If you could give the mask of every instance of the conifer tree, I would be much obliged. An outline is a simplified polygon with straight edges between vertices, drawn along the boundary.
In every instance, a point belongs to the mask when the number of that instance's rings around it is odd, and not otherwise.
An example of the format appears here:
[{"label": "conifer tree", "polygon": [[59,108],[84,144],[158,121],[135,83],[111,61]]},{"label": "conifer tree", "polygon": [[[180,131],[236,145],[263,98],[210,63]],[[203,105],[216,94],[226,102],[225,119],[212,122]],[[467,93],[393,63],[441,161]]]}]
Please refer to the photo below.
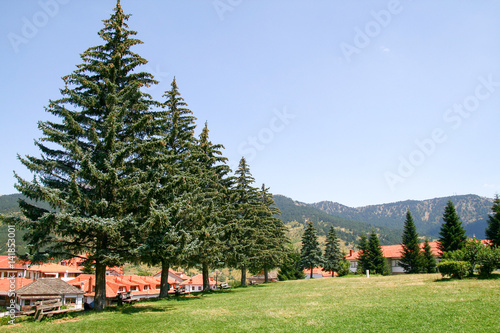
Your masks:
[{"label": "conifer tree", "polygon": [[358,273],[364,274],[369,268],[369,264],[370,256],[368,245],[368,241],[367,237],[365,233],[362,233],[360,237],[359,246],[358,245],[359,251],[358,265],[357,269]]},{"label": "conifer tree", "polygon": [[251,185],[255,182],[244,157],[239,161],[239,166],[235,173],[234,185],[232,189],[231,202],[233,205],[232,212],[229,223],[226,238],[228,262],[230,266],[241,269],[241,285],[246,285],[246,275],[247,269],[251,262],[251,260],[255,258],[257,251],[255,242],[257,234],[256,226],[258,221],[258,193],[256,188]]},{"label": "conifer tree", "polygon": [[313,225],[312,221],[308,222],[308,223],[303,235],[302,240],[300,267],[303,269],[310,269],[310,278],[313,278],[313,268],[322,265],[323,261],[322,251],[321,251],[317,237],[317,233],[316,229]]},{"label": "conifer tree", "polygon": [[500,198],[497,194],[494,200],[493,205],[491,209],[492,211],[492,215],[490,215],[488,221],[488,225],[485,232],[487,239],[489,239],[495,247],[500,247]]},{"label": "conifer tree", "polygon": [[436,272],[436,268],[437,264],[431,248],[427,238],[426,237],[422,253],[422,268],[423,272],[428,273],[432,273]]},{"label": "conifer tree", "polygon": [[455,208],[451,200],[449,200],[445,208],[443,216],[443,223],[440,230],[440,235],[438,247],[441,253],[458,250],[462,248],[466,239],[465,231],[463,227],[459,217],[456,212]]},{"label": "conifer tree", "polygon": [[376,274],[381,274],[385,275],[389,273],[388,268],[387,262],[383,254],[378,237],[374,230],[372,230],[368,242],[368,249],[367,251],[369,255],[367,267],[370,271]]},{"label": "conifer tree", "polygon": [[406,216],[402,237],[402,249],[401,258],[398,265],[403,268],[406,273],[419,273],[422,269],[421,257],[420,252],[420,247],[418,239],[418,234],[411,214],[408,209]]},{"label": "conifer tree", "polygon": [[16,174],[18,190],[32,200],[46,202],[52,207],[52,211],[42,209],[25,201],[20,202],[21,209],[28,220],[22,223],[28,230],[26,235],[30,257],[34,262],[59,257],[70,257],[85,253],[90,261],[95,263],[96,284],[95,299],[95,310],[102,310],[106,303],[105,276],[106,266],[115,266],[136,255],[138,226],[135,217],[142,204],[135,199],[144,170],[140,168],[143,144],[151,131],[151,120],[155,117],[149,108],[157,103],[140,89],[156,83],[151,74],[138,71],[147,61],[130,49],[143,42],[132,37],[137,33],[129,29],[126,22],[130,17],[123,12],[119,0],[110,19],[104,20],[104,27],[99,33],[105,44],[87,49],[81,56],[83,61],[72,74],[63,77],[65,86],[61,91],[62,98],[50,101],[46,110],[62,120],[40,122],[39,127],[44,135],[36,144],[41,152],[41,158],[27,156],[19,159],[35,176],[32,181],[26,181]]},{"label": "conifer tree", "polygon": [[144,239],[140,248],[141,260],[150,264],[161,264],[162,270],[160,288],[160,297],[168,297],[168,270],[173,265],[179,265],[187,261],[187,254],[195,251],[197,241],[192,233],[193,226],[191,222],[200,216],[193,206],[194,198],[197,194],[193,186],[197,181],[198,166],[196,163],[195,148],[198,142],[194,136],[195,124],[195,117],[180,94],[175,77],[171,84],[171,89],[163,95],[166,99],[163,105],[164,109],[155,119],[159,124],[160,132],[154,134],[152,147],[143,161],[144,167],[148,169],[147,179],[144,197],[140,200],[147,211],[144,215],[148,217],[141,229]]},{"label": "conifer tree", "polygon": [[196,149],[196,162],[198,170],[193,188],[196,194],[193,198],[192,205],[196,212],[196,219],[192,221],[191,232],[197,243],[197,250],[192,252],[189,261],[191,265],[200,265],[202,269],[203,283],[203,289],[207,291],[210,287],[209,282],[209,268],[221,267],[224,262],[224,239],[227,218],[230,214],[230,189],[232,182],[232,178],[228,177],[230,170],[226,163],[227,159],[223,157],[221,151],[224,147],[218,144],[213,144],[209,139],[209,132],[207,122],[200,135]]},{"label": "conifer tree", "polygon": [[292,244],[288,244],[288,249],[286,252],[286,256],[284,260],[279,269],[278,275],[278,279],[281,281],[291,280],[304,279],[305,275],[303,271],[300,267],[300,252],[293,248]]},{"label": "conifer tree", "polygon": [[268,283],[268,274],[269,270],[280,265],[286,257],[286,253],[288,240],[286,236],[286,228],[282,221],[277,217],[281,212],[275,205],[273,197],[268,188],[263,184],[258,193],[257,204],[257,209],[258,213],[255,227],[256,231],[255,244],[256,253],[255,257],[251,262],[251,269],[258,271],[263,269],[264,273],[264,282]]},{"label": "conifer tree", "polygon": [[339,242],[337,238],[335,230],[332,225],[326,239],[326,243],[323,266],[324,270],[332,272],[332,277],[334,276],[333,272],[338,272],[341,268],[341,263],[344,257],[341,252]]}]

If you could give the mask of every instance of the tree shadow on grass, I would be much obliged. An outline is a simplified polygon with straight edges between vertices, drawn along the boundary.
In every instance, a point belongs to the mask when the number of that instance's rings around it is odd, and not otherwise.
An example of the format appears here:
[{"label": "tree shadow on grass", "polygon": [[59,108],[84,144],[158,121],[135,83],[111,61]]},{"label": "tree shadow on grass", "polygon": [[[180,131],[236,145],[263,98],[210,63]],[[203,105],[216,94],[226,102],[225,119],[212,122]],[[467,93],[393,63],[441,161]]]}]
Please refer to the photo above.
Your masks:
[{"label": "tree shadow on grass", "polygon": [[446,277],[444,277],[434,280],[434,282],[443,283],[445,283],[451,281],[471,280],[500,280],[500,274],[496,274],[494,273],[492,274],[487,276],[477,275],[463,277],[462,279]]}]

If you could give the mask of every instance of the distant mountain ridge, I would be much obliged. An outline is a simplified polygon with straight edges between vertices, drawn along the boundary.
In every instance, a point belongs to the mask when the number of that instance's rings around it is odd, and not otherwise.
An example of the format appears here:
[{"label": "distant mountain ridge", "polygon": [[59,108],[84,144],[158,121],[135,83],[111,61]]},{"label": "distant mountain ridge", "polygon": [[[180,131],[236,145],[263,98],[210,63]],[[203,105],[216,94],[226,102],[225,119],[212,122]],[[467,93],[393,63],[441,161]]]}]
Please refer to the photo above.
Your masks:
[{"label": "distant mountain ridge", "polygon": [[467,195],[451,196],[418,201],[412,200],[353,208],[335,202],[327,201],[322,201],[310,205],[331,215],[354,220],[363,221],[377,226],[402,229],[408,208],[412,214],[416,226],[419,233],[439,237],[439,232],[442,222],[442,216],[446,205],[449,199],[453,202],[464,227],[469,237],[475,236],[479,238],[485,238],[484,233],[493,202],[493,199],[478,196],[471,194]]},{"label": "distant mountain ridge", "polygon": [[299,202],[282,195],[274,195],[274,200],[281,213],[279,217],[291,230],[291,237],[293,242],[300,241],[301,233],[306,223],[311,221],[317,230],[320,237],[326,235],[332,225],[336,230],[337,237],[343,241],[346,247],[352,248],[359,241],[359,237],[362,233],[369,234],[373,228],[379,235],[380,241],[382,245],[396,244],[400,242],[402,230],[402,228],[393,228],[382,226],[376,226],[367,222],[338,216],[334,216],[320,210],[312,205]]}]

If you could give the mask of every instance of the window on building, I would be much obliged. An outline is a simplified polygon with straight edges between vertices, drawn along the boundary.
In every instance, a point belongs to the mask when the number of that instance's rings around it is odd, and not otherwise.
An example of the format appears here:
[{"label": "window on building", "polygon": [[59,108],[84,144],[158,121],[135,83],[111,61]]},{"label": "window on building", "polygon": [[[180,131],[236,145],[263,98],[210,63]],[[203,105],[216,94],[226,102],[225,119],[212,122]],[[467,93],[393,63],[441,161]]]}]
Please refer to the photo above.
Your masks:
[{"label": "window on building", "polygon": [[68,305],[72,304],[76,304],[76,298],[66,298],[65,300],[65,304]]}]

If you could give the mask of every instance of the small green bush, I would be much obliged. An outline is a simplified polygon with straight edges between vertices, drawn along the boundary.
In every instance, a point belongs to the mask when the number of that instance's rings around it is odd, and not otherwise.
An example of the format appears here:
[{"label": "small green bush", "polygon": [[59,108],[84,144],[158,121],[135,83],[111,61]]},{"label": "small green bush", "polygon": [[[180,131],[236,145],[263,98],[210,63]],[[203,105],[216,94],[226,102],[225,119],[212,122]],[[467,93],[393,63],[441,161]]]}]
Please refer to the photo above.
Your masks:
[{"label": "small green bush", "polygon": [[469,263],[464,261],[446,260],[442,260],[437,266],[439,271],[443,277],[448,276],[451,278],[456,278],[461,279],[468,274]]},{"label": "small green bush", "polygon": [[337,272],[339,276],[344,276],[349,274],[350,272],[350,262],[344,259],[340,263],[340,268],[338,272]]}]

